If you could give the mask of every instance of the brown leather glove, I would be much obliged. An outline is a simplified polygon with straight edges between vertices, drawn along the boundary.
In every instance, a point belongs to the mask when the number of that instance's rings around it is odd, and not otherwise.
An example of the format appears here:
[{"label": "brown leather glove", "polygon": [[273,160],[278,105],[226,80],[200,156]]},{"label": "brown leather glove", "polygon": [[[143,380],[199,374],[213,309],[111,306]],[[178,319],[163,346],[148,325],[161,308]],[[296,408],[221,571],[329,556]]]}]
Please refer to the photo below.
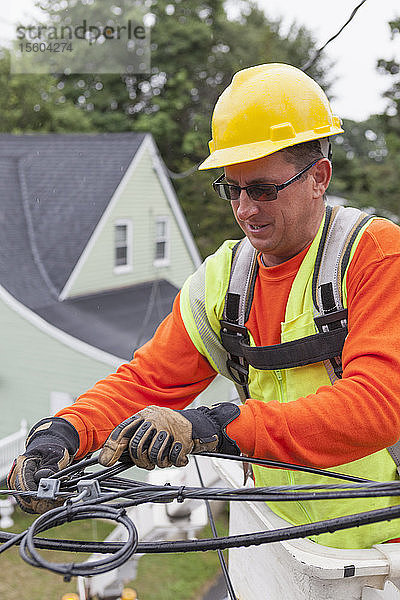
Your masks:
[{"label": "brown leather glove", "polygon": [[[8,488],[22,492],[33,491],[37,490],[40,479],[45,478],[68,466],[72,461],[79,447],[79,435],[75,428],[65,419],[54,417],[41,420],[30,430],[26,442],[26,451],[15,459],[7,479]],[[43,513],[62,504],[63,500],[51,500],[22,495],[16,497],[17,503],[26,513]]]},{"label": "brown leather glove", "polygon": [[116,427],[105,442],[99,457],[99,462],[104,466],[110,466],[120,459],[123,453],[137,466],[151,471],[155,466],[162,467],[168,467],[174,465],[179,467],[187,465],[189,453],[216,452],[240,455],[240,450],[234,441],[226,435],[225,428],[229,423],[240,415],[239,407],[231,403],[221,403],[210,408],[204,407],[179,411],[157,406],[149,406],[126,420]]}]

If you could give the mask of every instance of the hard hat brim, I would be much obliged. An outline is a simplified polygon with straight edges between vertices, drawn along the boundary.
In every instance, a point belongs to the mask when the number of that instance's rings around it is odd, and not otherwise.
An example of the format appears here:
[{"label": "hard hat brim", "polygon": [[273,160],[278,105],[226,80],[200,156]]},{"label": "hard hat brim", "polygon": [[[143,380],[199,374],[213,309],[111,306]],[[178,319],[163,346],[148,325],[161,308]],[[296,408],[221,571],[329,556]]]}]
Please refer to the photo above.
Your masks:
[{"label": "hard hat brim", "polygon": [[261,158],[283,149],[305,142],[344,133],[344,131],[341,127],[332,125],[329,132],[323,134],[320,132],[311,131],[303,132],[291,140],[280,140],[275,142],[268,140],[241,145],[233,147],[220,149],[213,152],[199,165],[198,170],[203,170],[223,167],[235,164],[247,162]]}]

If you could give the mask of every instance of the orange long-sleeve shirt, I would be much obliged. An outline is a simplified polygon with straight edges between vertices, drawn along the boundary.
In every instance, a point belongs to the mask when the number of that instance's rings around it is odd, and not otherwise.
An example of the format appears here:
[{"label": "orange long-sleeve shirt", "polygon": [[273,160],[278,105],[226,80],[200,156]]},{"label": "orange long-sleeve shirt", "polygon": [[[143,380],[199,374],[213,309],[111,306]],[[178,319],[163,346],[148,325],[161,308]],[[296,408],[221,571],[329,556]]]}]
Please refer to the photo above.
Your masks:
[{"label": "orange long-sleeve shirt", "polygon": [[[247,455],[326,468],[353,461],[395,443],[400,435],[400,228],[386,221],[376,220],[369,225],[358,246],[347,276],[349,320],[349,333],[343,351],[343,378],[332,386],[324,386],[307,396],[285,404],[250,399],[242,406],[240,416],[227,426],[227,432]],[[80,433],[80,456],[100,447],[114,427],[127,417],[151,403],[177,409],[185,408],[217,375],[206,359],[197,352],[186,331],[180,314],[178,297],[175,302],[172,313],[164,320],[151,340],[136,352],[133,360],[83,394],[73,406],[64,409],[56,415],[68,419]],[[270,345],[280,343],[280,328],[284,318],[287,299],[295,276],[307,249],[302,253],[275,267],[260,266],[252,307],[247,325],[257,345]]]}]

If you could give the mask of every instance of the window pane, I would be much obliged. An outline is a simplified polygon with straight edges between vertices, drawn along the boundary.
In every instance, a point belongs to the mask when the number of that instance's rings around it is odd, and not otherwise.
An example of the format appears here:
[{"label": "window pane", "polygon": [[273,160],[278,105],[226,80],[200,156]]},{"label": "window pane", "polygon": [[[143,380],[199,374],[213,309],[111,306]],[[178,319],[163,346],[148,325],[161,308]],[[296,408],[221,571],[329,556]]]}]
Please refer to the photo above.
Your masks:
[{"label": "window pane", "polygon": [[127,263],[127,247],[125,246],[120,246],[122,247],[117,247],[115,250],[115,265],[117,266],[126,265]]},{"label": "window pane", "polygon": [[117,244],[122,243],[126,243],[127,237],[127,225],[116,225],[115,228],[115,241]]},{"label": "window pane", "polygon": [[157,221],[157,230],[156,232],[157,238],[164,238],[166,235],[166,223],[163,219],[163,221]]},{"label": "window pane", "polygon": [[160,259],[164,259],[165,257],[166,242],[165,241],[161,241],[156,243],[156,257],[155,255],[156,260]]}]

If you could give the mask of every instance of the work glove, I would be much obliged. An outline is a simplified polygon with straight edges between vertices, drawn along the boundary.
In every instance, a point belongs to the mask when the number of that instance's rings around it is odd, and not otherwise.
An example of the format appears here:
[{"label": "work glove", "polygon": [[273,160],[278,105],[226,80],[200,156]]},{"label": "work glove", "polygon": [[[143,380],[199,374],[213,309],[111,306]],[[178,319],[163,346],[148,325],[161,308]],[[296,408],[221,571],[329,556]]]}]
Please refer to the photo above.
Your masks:
[{"label": "work glove", "polygon": [[187,465],[189,453],[216,452],[228,454],[240,455],[240,450],[235,441],[228,437],[225,431],[226,426],[241,414],[239,407],[231,403],[221,403],[209,408],[202,406],[198,408],[179,411],[157,406],[149,406],[129,418],[116,427],[106,441],[99,456],[99,462],[104,466],[111,466],[118,460],[127,458],[137,466],[151,471],[156,466],[164,468],[174,465],[180,467]]},{"label": "work glove", "polygon": [[[40,479],[49,477],[58,471],[68,466],[72,461],[79,447],[79,435],[75,428],[66,419],[54,417],[41,420],[31,429],[25,443],[26,451],[15,459],[7,479],[9,489],[25,492],[37,490]],[[38,498],[34,496],[16,496],[17,503],[25,511],[29,513],[43,513],[62,504],[63,500],[53,500]]]}]

